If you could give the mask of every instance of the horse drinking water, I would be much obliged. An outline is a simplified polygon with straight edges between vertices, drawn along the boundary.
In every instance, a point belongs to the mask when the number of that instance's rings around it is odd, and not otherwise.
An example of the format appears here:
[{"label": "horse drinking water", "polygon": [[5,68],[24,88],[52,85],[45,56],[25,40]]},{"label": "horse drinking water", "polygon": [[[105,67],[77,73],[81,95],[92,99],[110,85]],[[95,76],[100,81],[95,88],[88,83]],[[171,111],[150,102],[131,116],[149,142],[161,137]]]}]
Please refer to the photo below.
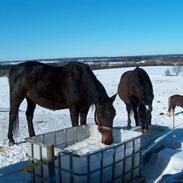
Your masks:
[{"label": "horse drinking water", "polygon": [[86,124],[86,120],[88,111],[91,105],[94,104],[96,109],[95,114],[96,124],[100,127],[98,128],[102,135],[102,142],[106,144],[111,144],[113,140],[112,135],[113,119],[115,116],[115,110],[113,106],[113,102],[115,99],[116,95],[109,98],[104,87],[97,79],[91,70],[88,65],[81,63],[77,62],[73,62],[69,63],[64,66],[56,67],[37,62],[27,62],[16,65],[10,71],[9,75],[10,97],[9,129],[8,131],[9,145],[13,145],[15,142],[13,138],[13,132],[15,132],[18,124],[18,111],[21,103],[25,98],[27,101],[27,107],[26,114],[28,125],[29,135],[34,136],[35,134],[32,121],[35,108],[37,104],[41,106],[46,108],[56,110],[69,108],[72,126],[76,126],[79,125],[79,116],[80,118],[80,125]]},{"label": "horse drinking water", "polygon": [[151,81],[147,73],[142,69],[138,67],[137,66],[134,70],[125,72],[121,77],[120,82],[118,86],[118,93],[119,97],[123,100],[126,105],[126,109],[128,114],[128,128],[132,127],[131,126],[131,121],[130,117],[131,109],[132,111],[133,109],[136,126],[141,125],[142,131],[144,131],[148,130],[148,125],[152,124],[151,123],[151,119],[152,103],[154,97],[153,93],[153,89]]}]

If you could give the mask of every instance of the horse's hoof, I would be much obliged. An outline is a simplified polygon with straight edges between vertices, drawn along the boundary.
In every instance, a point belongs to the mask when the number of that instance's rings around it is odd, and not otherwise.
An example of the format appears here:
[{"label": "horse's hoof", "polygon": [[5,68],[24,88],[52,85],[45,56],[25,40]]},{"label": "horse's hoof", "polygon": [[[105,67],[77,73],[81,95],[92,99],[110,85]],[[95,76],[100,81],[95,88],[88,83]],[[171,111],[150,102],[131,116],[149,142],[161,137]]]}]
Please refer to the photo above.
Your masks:
[{"label": "horse's hoof", "polygon": [[143,129],[141,130],[143,134],[144,134],[149,130],[145,129]]},{"label": "horse's hoof", "polygon": [[127,126],[127,129],[131,129],[132,127],[131,126]]},{"label": "horse's hoof", "polygon": [[16,143],[14,141],[10,141],[9,144],[9,146],[12,146]]},{"label": "horse's hoof", "polygon": [[171,113],[168,112],[165,114],[169,117],[171,117]]}]

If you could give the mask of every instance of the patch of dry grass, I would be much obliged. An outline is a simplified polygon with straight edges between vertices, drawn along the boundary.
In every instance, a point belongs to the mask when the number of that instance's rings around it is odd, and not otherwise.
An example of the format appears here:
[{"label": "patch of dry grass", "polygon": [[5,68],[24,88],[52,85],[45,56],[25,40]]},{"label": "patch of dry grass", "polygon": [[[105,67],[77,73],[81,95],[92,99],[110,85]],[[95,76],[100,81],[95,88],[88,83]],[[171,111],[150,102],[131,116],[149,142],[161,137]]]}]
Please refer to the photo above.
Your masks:
[{"label": "patch of dry grass", "polygon": [[9,149],[7,147],[0,146],[0,152],[5,152]]}]

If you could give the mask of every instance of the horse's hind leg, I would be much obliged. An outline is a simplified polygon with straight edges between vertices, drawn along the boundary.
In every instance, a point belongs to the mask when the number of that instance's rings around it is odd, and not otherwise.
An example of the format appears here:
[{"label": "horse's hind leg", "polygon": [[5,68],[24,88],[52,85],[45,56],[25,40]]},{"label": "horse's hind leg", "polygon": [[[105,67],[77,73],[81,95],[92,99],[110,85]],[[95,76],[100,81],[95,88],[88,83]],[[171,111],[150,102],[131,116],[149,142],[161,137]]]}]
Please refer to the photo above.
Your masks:
[{"label": "horse's hind leg", "polygon": [[167,115],[170,116],[172,115],[175,108],[176,107],[174,103],[174,97],[172,96],[171,95],[168,99],[168,108]]},{"label": "horse's hind leg", "polygon": [[131,106],[128,104],[126,104],[126,107],[128,118],[127,124],[128,122],[127,127],[127,128],[131,128],[131,120],[130,116],[131,112]]},{"label": "horse's hind leg", "polygon": [[175,107],[177,106],[173,106],[169,107],[167,114],[170,118],[171,114],[172,116],[175,110]]},{"label": "horse's hind leg", "polygon": [[28,124],[28,128],[29,134],[30,137],[35,136],[35,133],[32,120],[33,120],[33,116],[36,105],[31,99],[27,98],[26,97],[27,101],[27,105],[26,116]]},{"label": "horse's hind leg", "polygon": [[137,110],[139,103],[139,99],[137,97],[131,96],[130,99],[131,106],[134,114],[134,117],[136,126],[140,125],[139,124],[139,116]]},{"label": "horse's hind leg", "polygon": [[140,125],[139,124],[139,119],[137,109],[134,109],[134,117],[136,126]]},{"label": "horse's hind leg", "polygon": [[88,105],[87,107],[86,107],[81,110],[80,111],[80,125],[85,125],[86,123],[87,116],[89,109]]},{"label": "horse's hind leg", "polygon": [[9,145],[11,146],[15,144],[15,142],[13,138],[13,132],[16,132],[16,130],[18,127],[19,120],[18,117],[18,113],[19,107],[21,103],[23,100],[23,98],[17,98],[10,95],[10,105],[9,120],[9,126],[8,133]]},{"label": "horse's hind leg", "polygon": [[135,123],[136,126],[140,125],[139,124],[139,118],[137,110],[137,106],[133,104],[132,107],[134,115]]},{"label": "horse's hind leg", "polygon": [[170,116],[171,116],[171,113],[172,109],[170,105],[168,108],[167,115]]},{"label": "horse's hind leg", "polygon": [[169,106],[168,109],[167,114],[170,115],[171,111],[171,106]]}]

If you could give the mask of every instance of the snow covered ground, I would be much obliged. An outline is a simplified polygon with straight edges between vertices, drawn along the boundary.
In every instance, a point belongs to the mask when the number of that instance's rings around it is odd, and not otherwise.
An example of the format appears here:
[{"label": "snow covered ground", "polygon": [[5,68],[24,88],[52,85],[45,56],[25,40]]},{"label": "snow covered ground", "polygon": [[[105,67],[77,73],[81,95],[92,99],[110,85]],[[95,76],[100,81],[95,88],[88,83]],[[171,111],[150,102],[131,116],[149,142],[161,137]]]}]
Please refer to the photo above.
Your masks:
[{"label": "snow covered ground", "polygon": [[[0,80],[0,180],[9,180],[11,179],[10,175],[7,179],[1,177],[2,174],[6,173],[10,170],[12,166],[21,166],[24,161],[27,160],[26,155],[27,150],[27,146],[25,142],[25,138],[28,137],[28,132],[26,118],[25,119],[26,102],[24,101],[21,105],[19,113],[20,123],[19,129],[19,133],[15,139],[18,144],[11,147],[8,146],[8,141],[7,137],[8,125],[9,97],[9,92],[8,79],[5,77],[1,77]],[[172,128],[172,118],[165,115],[158,115],[161,113],[167,113],[167,108],[168,96],[175,94],[183,94],[182,84],[183,80],[183,76],[163,76],[166,69],[171,69],[171,67],[165,66],[154,66],[152,67],[143,67],[149,75],[153,84],[154,92],[153,110],[152,115],[152,124],[163,125]],[[34,118],[34,126],[36,134],[39,134],[64,128],[71,126],[69,111],[67,110],[54,111],[45,109],[37,106],[35,111]],[[94,71],[97,77],[105,87],[109,96],[110,96],[116,93],[121,74],[128,70],[132,70],[134,68],[117,68],[119,69],[114,69],[98,70]],[[127,115],[126,111],[125,106],[118,96],[117,97],[114,103],[114,106],[116,110],[116,116],[114,120],[114,126],[127,126]],[[176,108],[176,125],[181,129],[183,126],[183,109],[179,108]],[[93,115],[94,111],[94,108],[91,108],[88,115],[88,123],[94,123]],[[172,165],[170,163],[169,171],[164,172],[170,174]],[[177,173],[181,171],[180,168],[171,173]],[[148,177],[149,182],[152,182],[152,177]],[[150,168],[150,164],[146,167]],[[132,124],[134,125],[134,119]],[[183,164],[182,167],[183,170]]]}]

